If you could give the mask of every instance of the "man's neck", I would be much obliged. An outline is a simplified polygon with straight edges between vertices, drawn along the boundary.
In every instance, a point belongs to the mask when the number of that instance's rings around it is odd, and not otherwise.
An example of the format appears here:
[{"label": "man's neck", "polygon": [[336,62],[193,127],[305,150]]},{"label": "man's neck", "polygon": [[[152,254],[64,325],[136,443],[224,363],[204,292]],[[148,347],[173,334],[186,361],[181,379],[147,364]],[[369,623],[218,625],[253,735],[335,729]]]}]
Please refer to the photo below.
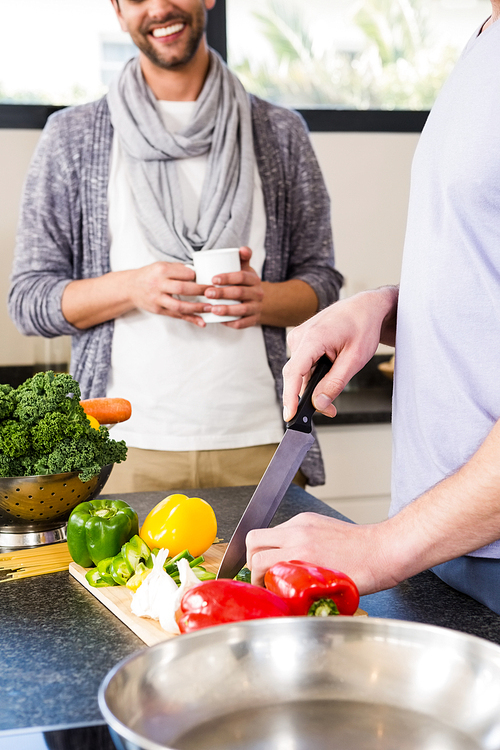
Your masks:
[{"label": "man's neck", "polygon": [[141,70],[147,83],[158,100],[177,101],[196,101],[203,87],[208,72],[210,60],[208,48],[205,40],[202,41],[193,59],[181,68],[168,70],[159,67],[154,64],[141,52],[140,57]]},{"label": "man's neck", "polygon": [[490,26],[500,18],[500,0],[491,0],[492,12],[491,16],[488,20],[484,25],[482,30],[483,30]]}]

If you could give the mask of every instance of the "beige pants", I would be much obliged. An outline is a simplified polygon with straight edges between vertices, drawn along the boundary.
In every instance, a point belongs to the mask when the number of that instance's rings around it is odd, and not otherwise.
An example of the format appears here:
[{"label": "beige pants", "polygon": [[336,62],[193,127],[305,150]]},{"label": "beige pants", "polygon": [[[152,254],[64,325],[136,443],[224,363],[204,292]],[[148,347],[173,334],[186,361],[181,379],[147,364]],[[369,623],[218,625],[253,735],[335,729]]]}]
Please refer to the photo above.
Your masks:
[{"label": "beige pants", "polygon": [[[105,493],[119,493],[149,491],[166,491],[170,489],[257,485],[266,469],[277,447],[277,443],[252,447],[222,450],[174,452],[128,448],[127,461],[115,465],[105,486]],[[300,470],[292,481],[304,488],[306,483],[305,477]]]}]

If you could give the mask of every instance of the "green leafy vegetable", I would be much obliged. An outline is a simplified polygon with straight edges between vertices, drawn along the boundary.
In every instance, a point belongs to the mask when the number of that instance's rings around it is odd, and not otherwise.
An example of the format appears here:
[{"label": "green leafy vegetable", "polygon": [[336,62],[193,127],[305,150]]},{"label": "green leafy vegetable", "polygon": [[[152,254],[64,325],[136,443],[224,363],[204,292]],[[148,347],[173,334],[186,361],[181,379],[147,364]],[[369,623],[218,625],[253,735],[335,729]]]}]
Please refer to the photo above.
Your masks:
[{"label": "green leafy vegetable", "polygon": [[15,389],[8,385],[0,384],[0,477],[43,475],[77,471],[82,482],[86,482],[101,471],[105,465],[125,461],[127,450],[125,442],[110,440],[108,429],[101,425],[98,431],[92,427],[80,403],[81,394],[79,385],[68,373],[39,372]]}]

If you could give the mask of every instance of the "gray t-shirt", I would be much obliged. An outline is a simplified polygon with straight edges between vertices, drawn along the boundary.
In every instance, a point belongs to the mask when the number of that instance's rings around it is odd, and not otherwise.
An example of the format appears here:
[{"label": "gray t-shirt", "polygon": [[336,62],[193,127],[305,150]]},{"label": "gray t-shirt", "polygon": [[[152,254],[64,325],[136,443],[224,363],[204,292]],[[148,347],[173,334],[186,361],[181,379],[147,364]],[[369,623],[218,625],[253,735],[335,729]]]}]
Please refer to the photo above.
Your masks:
[{"label": "gray t-shirt", "polygon": [[[393,478],[391,515],[462,466],[480,446],[500,416],[500,137],[500,23],[495,23],[481,34],[472,37],[434,105],[417,147],[412,170],[411,194],[398,309],[393,428]],[[500,559],[500,540],[472,554]]]}]

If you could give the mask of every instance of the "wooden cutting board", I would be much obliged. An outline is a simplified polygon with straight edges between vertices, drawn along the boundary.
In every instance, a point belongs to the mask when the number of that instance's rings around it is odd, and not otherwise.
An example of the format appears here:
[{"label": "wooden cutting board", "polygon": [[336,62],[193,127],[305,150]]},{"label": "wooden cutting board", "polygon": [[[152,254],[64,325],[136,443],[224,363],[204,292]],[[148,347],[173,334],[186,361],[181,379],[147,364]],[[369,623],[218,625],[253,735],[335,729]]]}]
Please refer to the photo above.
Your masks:
[{"label": "wooden cutting board", "polygon": [[[72,561],[69,566],[69,573],[97,599],[103,604],[145,643],[150,646],[169,639],[176,636],[163,630],[158,621],[147,618],[139,617],[131,612],[132,592],[124,586],[114,586],[97,588],[90,586],[85,577],[87,570]],[[216,574],[228,543],[213,544],[204,555],[205,561],[202,566]],[[367,615],[363,610],[358,609],[354,616]]]}]

